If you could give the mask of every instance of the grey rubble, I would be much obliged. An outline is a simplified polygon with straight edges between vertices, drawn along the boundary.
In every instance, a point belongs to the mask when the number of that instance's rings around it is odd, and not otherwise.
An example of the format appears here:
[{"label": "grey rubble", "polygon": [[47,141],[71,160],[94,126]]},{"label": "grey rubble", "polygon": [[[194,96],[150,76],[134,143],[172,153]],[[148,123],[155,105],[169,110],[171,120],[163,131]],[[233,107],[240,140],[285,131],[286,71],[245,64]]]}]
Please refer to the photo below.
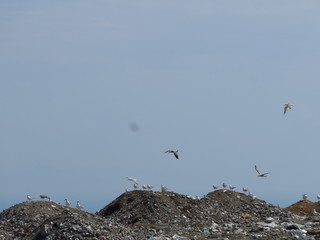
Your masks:
[{"label": "grey rubble", "polygon": [[232,191],[225,191],[219,190],[209,193],[200,199],[172,192],[158,192],[137,190],[124,193],[95,214],[60,205],[52,202],[42,201],[22,202],[0,213],[0,239],[24,239],[28,240],[53,239],[111,239],[118,240],[129,239],[133,240],[148,239],[215,239],[219,240],[246,239],[320,239],[318,234],[319,222],[316,218],[300,217],[262,200],[252,198],[244,194]]}]

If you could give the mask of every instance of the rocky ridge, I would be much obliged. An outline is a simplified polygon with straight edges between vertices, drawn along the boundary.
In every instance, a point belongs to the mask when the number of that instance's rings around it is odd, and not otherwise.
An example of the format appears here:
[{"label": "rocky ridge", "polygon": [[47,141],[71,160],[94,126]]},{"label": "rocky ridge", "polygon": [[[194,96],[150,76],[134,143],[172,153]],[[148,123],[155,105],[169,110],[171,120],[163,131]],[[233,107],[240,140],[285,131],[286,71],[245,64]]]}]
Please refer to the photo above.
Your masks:
[{"label": "rocky ridge", "polygon": [[151,239],[178,239],[182,240],[193,239],[214,239],[218,240],[249,239],[320,239],[319,217],[313,216],[299,216],[285,209],[280,208],[264,201],[241,193],[227,190],[219,190],[209,193],[201,199],[172,192],[159,192],[135,190],[124,193],[95,214],[64,206],[48,201],[33,201],[20,203],[0,213],[0,239],[24,239],[29,240],[52,239],[112,239],[117,240],[128,239],[132,240]]}]

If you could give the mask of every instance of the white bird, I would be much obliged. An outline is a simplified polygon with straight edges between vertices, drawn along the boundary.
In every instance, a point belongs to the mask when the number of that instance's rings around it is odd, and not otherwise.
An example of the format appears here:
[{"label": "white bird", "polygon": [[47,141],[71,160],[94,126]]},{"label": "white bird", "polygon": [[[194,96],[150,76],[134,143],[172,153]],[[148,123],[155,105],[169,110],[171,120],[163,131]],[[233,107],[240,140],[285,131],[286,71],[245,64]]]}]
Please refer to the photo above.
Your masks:
[{"label": "white bird", "polygon": [[215,189],[217,189],[221,186],[216,185],[212,185],[212,187]]},{"label": "white bird", "polygon": [[142,189],[146,190],[147,188],[147,186],[143,184],[142,187]]},{"label": "white bird", "polygon": [[70,207],[71,204],[69,200],[68,199],[64,199],[65,203],[65,206]]},{"label": "white bird", "polygon": [[33,199],[33,197],[29,195],[27,195],[27,199],[28,201],[32,201]]},{"label": "white bird", "polygon": [[307,200],[308,197],[307,194],[303,194],[302,196],[303,200]]},{"label": "white bird", "polygon": [[133,187],[136,191],[139,187],[139,184],[135,183],[134,182]]},{"label": "white bird", "polygon": [[167,187],[165,185],[161,184],[161,190],[162,192],[166,192],[167,191]]},{"label": "white bird", "polygon": [[320,215],[319,211],[318,213],[315,209],[312,209],[312,214],[315,216],[319,217]]},{"label": "white bird", "polygon": [[146,188],[150,190],[155,187],[153,186],[148,184],[146,187]]},{"label": "white bird", "polygon": [[168,150],[164,152],[167,153],[173,153],[177,160],[178,158],[179,160],[178,151],[178,150],[173,151],[175,150]]},{"label": "white bird", "polygon": [[223,183],[222,185],[225,189],[227,186],[227,184]]},{"label": "white bird", "polygon": [[76,206],[76,208],[80,210],[83,209],[83,206],[81,206],[80,201],[77,201]]},{"label": "white bird", "polygon": [[255,164],[255,170],[257,171],[258,175],[258,177],[267,177],[267,174],[270,174],[270,172],[265,173],[261,173]]},{"label": "white bird", "polygon": [[232,190],[236,188],[235,186],[229,185],[230,190]]},{"label": "white bird", "polygon": [[320,195],[317,195],[317,198],[319,202],[320,200]]},{"label": "white bird", "polygon": [[248,190],[248,188],[246,188],[242,187],[243,192],[247,192]]},{"label": "white bird", "polygon": [[293,107],[295,106],[292,104],[287,103],[289,104],[284,104],[284,114],[286,114],[287,110],[292,108]]},{"label": "white bird", "polygon": [[131,181],[138,184],[138,183],[137,179],[131,177],[127,177],[127,180],[130,181]]}]

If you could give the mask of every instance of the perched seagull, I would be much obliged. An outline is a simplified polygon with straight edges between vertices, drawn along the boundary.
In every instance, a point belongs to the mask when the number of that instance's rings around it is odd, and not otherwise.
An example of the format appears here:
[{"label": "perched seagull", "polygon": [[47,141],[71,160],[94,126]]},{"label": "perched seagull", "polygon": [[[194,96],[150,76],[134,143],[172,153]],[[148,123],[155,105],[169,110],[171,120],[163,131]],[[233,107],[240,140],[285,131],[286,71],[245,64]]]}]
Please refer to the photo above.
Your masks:
[{"label": "perched seagull", "polygon": [[284,104],[284,114],[286,114],[287,110],[292,108],[293,107],[295,106],[292,104],[287,103],[289,104]]},{"label": "perched seagull", "polygon": [[147,188],[147,186],[143,184],[142,187],[142,189],[146,190]]},{"label": "perched seagull", "polygon": [[70,207],[70,201],[68,199],[64,199],[65,203],[65,206]]},{"label": "perched seagull", "polygon": [[131,181],[138,184],[137,179],[135,179],[131,177],[127,177],[127,180],[130,181]]},{"label": "perched seagull", "polygon": [[317,195],[317,198],[319,202],[320,200],[320,195]]},{"label": "perched seagull", "polygon": [[48,196],[44,195],[40,195],[40,198],[43,199],[48,199],[48,201],[51,201],[51,198]]},{"label": "perched seagull", "polygon": [[135,183],[134,182],[133,187],[136,191],[139,187],[139,184]]},{"label": "perched seagull", "polygon": [[249,190],[246,188],[242,187],[243,192],[247,192]]},{"label": "perched seagull", "polygon": [[222,185],[225,189],[227,186],[227,184],[223,183]]},{"label": "perched seagull", "polygon": [[27,199],[28,201],[32,201],[33,199],[33,197],[29,195],[27,195]]},{"label": "perched seagull", "polygon": [[265,173],[261,173],[255,164],[255,170],[257,171],[258,175],[258,177],[267,177],[267,174],[271,173],[269,172]]},{"label": "perched seagull", "polygon": [[155,187],[148,184],[146,187],[146,188],[150,190]]},{"label": "perched seagull", "polygon": [[173,151],[175,150],[168,150],[164,153],[173,153],[177,160],[178,158],[179,160],[178,151],[179,150]]},{"label": "perched seagull", "polygon": [[229,185],[230,190],[232,190],[236,188],[235,186]]},{"label": "perched seagull", "polygon": [[249,197],[253,197],[253,195],[250,191],[248,194]]},{"label": "perched seagull", "polygon": [[162,192],[166,192],[167,191],[167,187],[165,185],[161,184],[161,190]]},{"label": "perched seagull", "polygon": [[83,209],[83,206],[81,206],[80,201],[77,201],[76,206],[76,208],[80,210]]},{"label": "perched seagull", "polygon": [[312,209],[312,214],[315,216],[319,217],[320,215],[319,211],[318,213],[315,209]]},{"label": "perched seagull", "polygon": [[307,194],[303,194],[302,196],[303,200],[307,200],[308,196],[307,198]]},{"label": "perched seagull", "polygon": [[216,185],[212,185],[212,187],[215,189],[217,189],[221,186]]}]

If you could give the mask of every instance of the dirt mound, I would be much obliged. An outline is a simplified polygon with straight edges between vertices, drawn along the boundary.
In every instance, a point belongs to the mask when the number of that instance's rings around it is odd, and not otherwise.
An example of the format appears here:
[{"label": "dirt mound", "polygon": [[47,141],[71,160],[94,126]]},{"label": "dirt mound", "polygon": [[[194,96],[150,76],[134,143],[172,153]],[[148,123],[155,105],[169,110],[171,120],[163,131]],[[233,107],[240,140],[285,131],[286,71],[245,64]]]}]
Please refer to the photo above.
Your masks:
[{"label": "dirt mound", "polygon": [[248,240],[255,239],[306,239],[306,232],[316,236],[320,230],[319,221],[313,221],[314,219],[300,217],[280,208],[242,193],[226,190],[220,190],[209,193],[201,199],[172,192],[134,191],[124,193],[101,210],[95,214],[64,206],[48,201],[31,201],[18,204],[0,213],[0,240],[9,239],[40,240],[67,239],[102,240],[107,239],[118,240],[129,239],[133,240],[150,239],[226,239]]},{"label": "dirt mound", "polygon": [[[286,208],[286,210],[298,215],[303,216],[313,216],[318,215],[314,212],[312,211],[316,210],[316,212],[320,213],[320,202],[314,202],[307,200],[302,200],[293,204]],[[319,218],[319,215],[318,216]]]},{"label": "dirt mound", "polygon": [[16,205],[4,211],[0,215],[0,239],[23,239],[28,240],[51,239],[116,239],[123,239],[128,236],[134,236],[137,234],[130,232],[129,229],[120,224],[115,224],[108,220],[91,213],[68,207],[63,206],[53,202],[39,201],[34,201],[30,202],[25,202]]},{"label": "dirt mound", "polygon": [[219,190],[208,194],[204,197],[200,199],[196,199],[192,197],[171,192],[162,192],[142,191],[138,190],[124,193],[96,214],[125,224],[144,223],[152,224],[157,223],[166,223],[186,225],[208,225],[214,222],[220,224],[228,222],[242,221],[245,218],[252,218],[263,219],[274,216],[281,217],[290,217],[290,213],[277,207],[267,203],[265,201],[259,200],[238,192]]},{"label": "dirt mound", "polygon": [[108,218],[127,224],[142,223],[174,223],[185,222],[186,218],[196,221],[199,217],[201,206],[200,200],[183,195],[171,192],[157,192],[136,190],[124,193],[97,213],[99,215]]},{"label": "dirt mound", "polygon": [[14,237],[23,237],[32,232],[35,228],[39,226],[41,222],[42,222],[48,218],[54,216],[61,214],[64,209],[63,207],[55,203],[51,202],[45,202],[43,201],[35,202],[26,202],[18,204],[4,211],[0,215],[0,233],[5,232],[10,233],[8,232],[14,231]]},{"label": "dirt mound", "polygon": [[214,216],[220,216],[219,219],[215,218],[218,223],[223,222],[233,222],[237,219],[247,217],[251,218],[255,218],[255,220],[263,220],[269,217],[275,217],[275,216],[284,218],[291,217],[290,213],[278,207],[259,199],[254,199],[251,197],[242,193],[231,191],[218,190],[207,194],[205,198],[201,199],[206,203],[208,209],[214,210]]}]

